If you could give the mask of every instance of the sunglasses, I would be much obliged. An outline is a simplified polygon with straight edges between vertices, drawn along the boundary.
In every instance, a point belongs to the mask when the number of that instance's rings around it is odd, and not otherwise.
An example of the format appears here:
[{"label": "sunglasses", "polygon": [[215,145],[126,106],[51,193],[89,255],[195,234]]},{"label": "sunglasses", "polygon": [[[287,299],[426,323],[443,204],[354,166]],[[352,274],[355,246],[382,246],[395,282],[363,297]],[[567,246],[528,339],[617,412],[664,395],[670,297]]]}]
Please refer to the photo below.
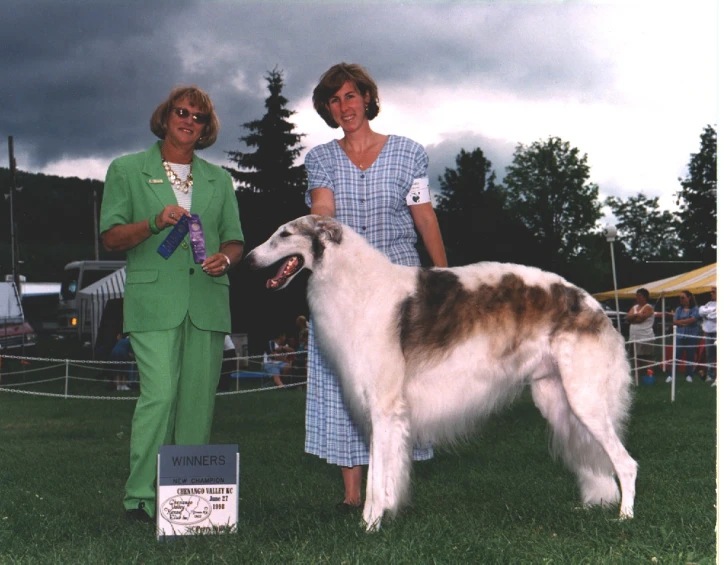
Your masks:
[{"label": "sunglasses", "polygon": [[172,110],[179,118],[185,119],[190,115],[195,122],[203,125],[207,124],[210,120],[210,114],[204,113],[192,113],[188,110],[184,108],[177,107],[173,107]]}]

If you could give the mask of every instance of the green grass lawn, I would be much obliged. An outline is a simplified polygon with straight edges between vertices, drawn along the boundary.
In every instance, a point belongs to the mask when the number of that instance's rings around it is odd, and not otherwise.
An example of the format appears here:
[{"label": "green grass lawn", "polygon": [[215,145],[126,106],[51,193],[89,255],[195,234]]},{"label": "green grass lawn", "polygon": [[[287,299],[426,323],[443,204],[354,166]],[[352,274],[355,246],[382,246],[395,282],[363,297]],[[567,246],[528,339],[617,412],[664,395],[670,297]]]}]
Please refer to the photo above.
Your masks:
[{"label": "green grass lawn", "polygon": [[[677,401],[670,403],[670,390],[661,377],[655,386],[637,388],[626,446],[640,464],[634,520],[618,522],[616,509],[580,510],[574,477],[548,455],[546,426],[527,394],[484,426],[474,439],[448,450],[438,450],[433,461],[415,464],[412,503],[377,534],[366,534],[361,526],[361,513],[343,514],[334,507],[343,497],[339,470],[304,452],[304,388],[259,392],[251,386],[249,393],[218,397],[212,443],[237,443],[240,449],[241,475],[238,533],[157,542],[152,524],[126,523],[121,503],[128,466],[129,439],[133,402],[48,398],[0,391],[0,563],[180,563],[485,564],[550,564],[715,563],[715,390],[700,382],[677,382]],[[136,394],[110,392],[104,382],[72,381],[70,393],[115,396]],[[3,384],[47,378],[42,372],[4,378]],[[28,388],[63,393],[63,382],[52,382]]]}]

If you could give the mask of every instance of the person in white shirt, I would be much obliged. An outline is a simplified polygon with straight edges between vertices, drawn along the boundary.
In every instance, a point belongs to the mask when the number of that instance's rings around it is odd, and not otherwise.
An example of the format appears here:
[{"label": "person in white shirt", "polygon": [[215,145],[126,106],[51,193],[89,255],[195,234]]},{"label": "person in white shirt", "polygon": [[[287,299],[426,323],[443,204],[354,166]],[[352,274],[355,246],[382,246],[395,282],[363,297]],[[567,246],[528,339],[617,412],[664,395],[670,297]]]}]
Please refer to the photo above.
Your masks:
[{"label": "person in white shirt", "polygon": [[654,311],[652,306],[648,303],[649,293],[646,288],[641,288],[636,291],[636,302],[629,311],[626,317],[630,324],[629,340],[630,352],[631,357],[636,359],[636,365],[639,370],[651,368],[653,366],[654,336],[653,326],[654,322]]},{"label": "person in white shirt", "polygon": [[699,308],[699,315],[702,321],[702,329],[706,337],[706,347],[707,373],[706,382],[712,382],[712,386],[716,386],[716,369],[717,347],[716,340],[717,336],[716,313],[716,286],[712,286],[710,293],[711,295],[711,300]]}]

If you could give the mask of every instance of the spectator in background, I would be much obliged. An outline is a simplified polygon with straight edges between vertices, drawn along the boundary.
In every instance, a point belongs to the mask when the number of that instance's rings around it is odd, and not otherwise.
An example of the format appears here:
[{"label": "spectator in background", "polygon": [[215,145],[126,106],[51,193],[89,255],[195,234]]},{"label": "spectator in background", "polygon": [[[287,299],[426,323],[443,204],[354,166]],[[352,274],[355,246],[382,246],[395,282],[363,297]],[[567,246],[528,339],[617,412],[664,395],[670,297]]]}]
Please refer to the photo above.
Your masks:
[{"label": "spectator in background", "polygon": [[715,284],[710,290],[711,300],[699,308],[699,314],[702,321],[702,329],[706,338],[706,348],[707,370],[706,382],[712,382],[712,386],[716,386],[716,374],[717,346],[716,341],[717,337],[716,314],[716,296],[717,290]]},{"label": "spectator in background", "polygon": [[646,288],[641,288],[636,291],[636,302],[628,312],[625,318],[630,322],[629,339],[630,357],[635,358],[637,367],[642,371],[642,364],[647,368],[653,365],[654,342],[653,344],[654,336],[653,326],[655,317],[653,307],[648,303],[649,293]]},{"label": "spectator in background", "polygon": [[309,326],[306,317],[300,315],[296,319],[296,327],[298,328],[297,351],[293,364],[296,374],[304,376],[307,372],[307,353],[309,337]]},{"label": "spectator in background", "polygon": [[298,329],[298,346],[299,350],[306,350],[308,346],[309,330],[308,322],[305,317],[300,315],[296,319],[296,326]]},{"label": "spectator in background", "polygon": [[[675,310],[673,323],[676,328],[676,352],[675,359],[677,364],[685,355],[686,359],[686,382],[693,382],[693,377],[695,366],[694,359],[697,346],[700,338],[699,315],[695,297],[687,290],[681,292],[679,296],[680,306]],[[672,377],[670,375],[665,382],[671,382]]]},{"label": "spectator in background", "polygon": [[130,338],[127,334],[123,335],[119,334],[116,342],[110,354],[110,361],[126,362],[126,364],[114,366],[116,390],[121,391],[129,391],[128,380],[128,376],[132,370],[132,363],[134,359]]},{"label": "spectator in background", "polygon": [[289,353],[293,354],[295,350],[287,345],[287,339],[286,332],[280,332],[277,337],[269,342],[269,347],[264,362],[264,371],[272,375],[273,381],[277,387],[284,387],[282,375],[287,376],[291,374],[293,369],[292,364],[284,354]]},{"label": "spectator in background", "polygon": [[228,391],[230,388],[231,373],[237,367],[234,361],[236,357],[236,349],[230,335],[226,334],[224,341],[224,350],[223,355],[222,368],[217,390],[222,391]]}]

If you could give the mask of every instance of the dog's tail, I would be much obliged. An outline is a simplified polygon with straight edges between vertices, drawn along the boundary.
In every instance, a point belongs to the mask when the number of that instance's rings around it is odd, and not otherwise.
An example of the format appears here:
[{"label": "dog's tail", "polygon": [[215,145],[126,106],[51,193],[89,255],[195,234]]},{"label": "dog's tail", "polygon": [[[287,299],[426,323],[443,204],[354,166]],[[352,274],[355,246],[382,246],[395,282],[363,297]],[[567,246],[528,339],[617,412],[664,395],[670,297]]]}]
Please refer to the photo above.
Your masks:
[{"label": "dog's tail", "polygon": [[[584,504],[611,505],[621,500],[621,515],[632,515],[637,465],[627,452],[621,441],[631,402],[629,369],[620,335],[612,331],[599,335],[559,337],[553,350],[559,375],[533,382],[533,399],[552,427],[552,448],[577,475]],[[621,487],[620,492],[614,474],[618,477]]]}]

